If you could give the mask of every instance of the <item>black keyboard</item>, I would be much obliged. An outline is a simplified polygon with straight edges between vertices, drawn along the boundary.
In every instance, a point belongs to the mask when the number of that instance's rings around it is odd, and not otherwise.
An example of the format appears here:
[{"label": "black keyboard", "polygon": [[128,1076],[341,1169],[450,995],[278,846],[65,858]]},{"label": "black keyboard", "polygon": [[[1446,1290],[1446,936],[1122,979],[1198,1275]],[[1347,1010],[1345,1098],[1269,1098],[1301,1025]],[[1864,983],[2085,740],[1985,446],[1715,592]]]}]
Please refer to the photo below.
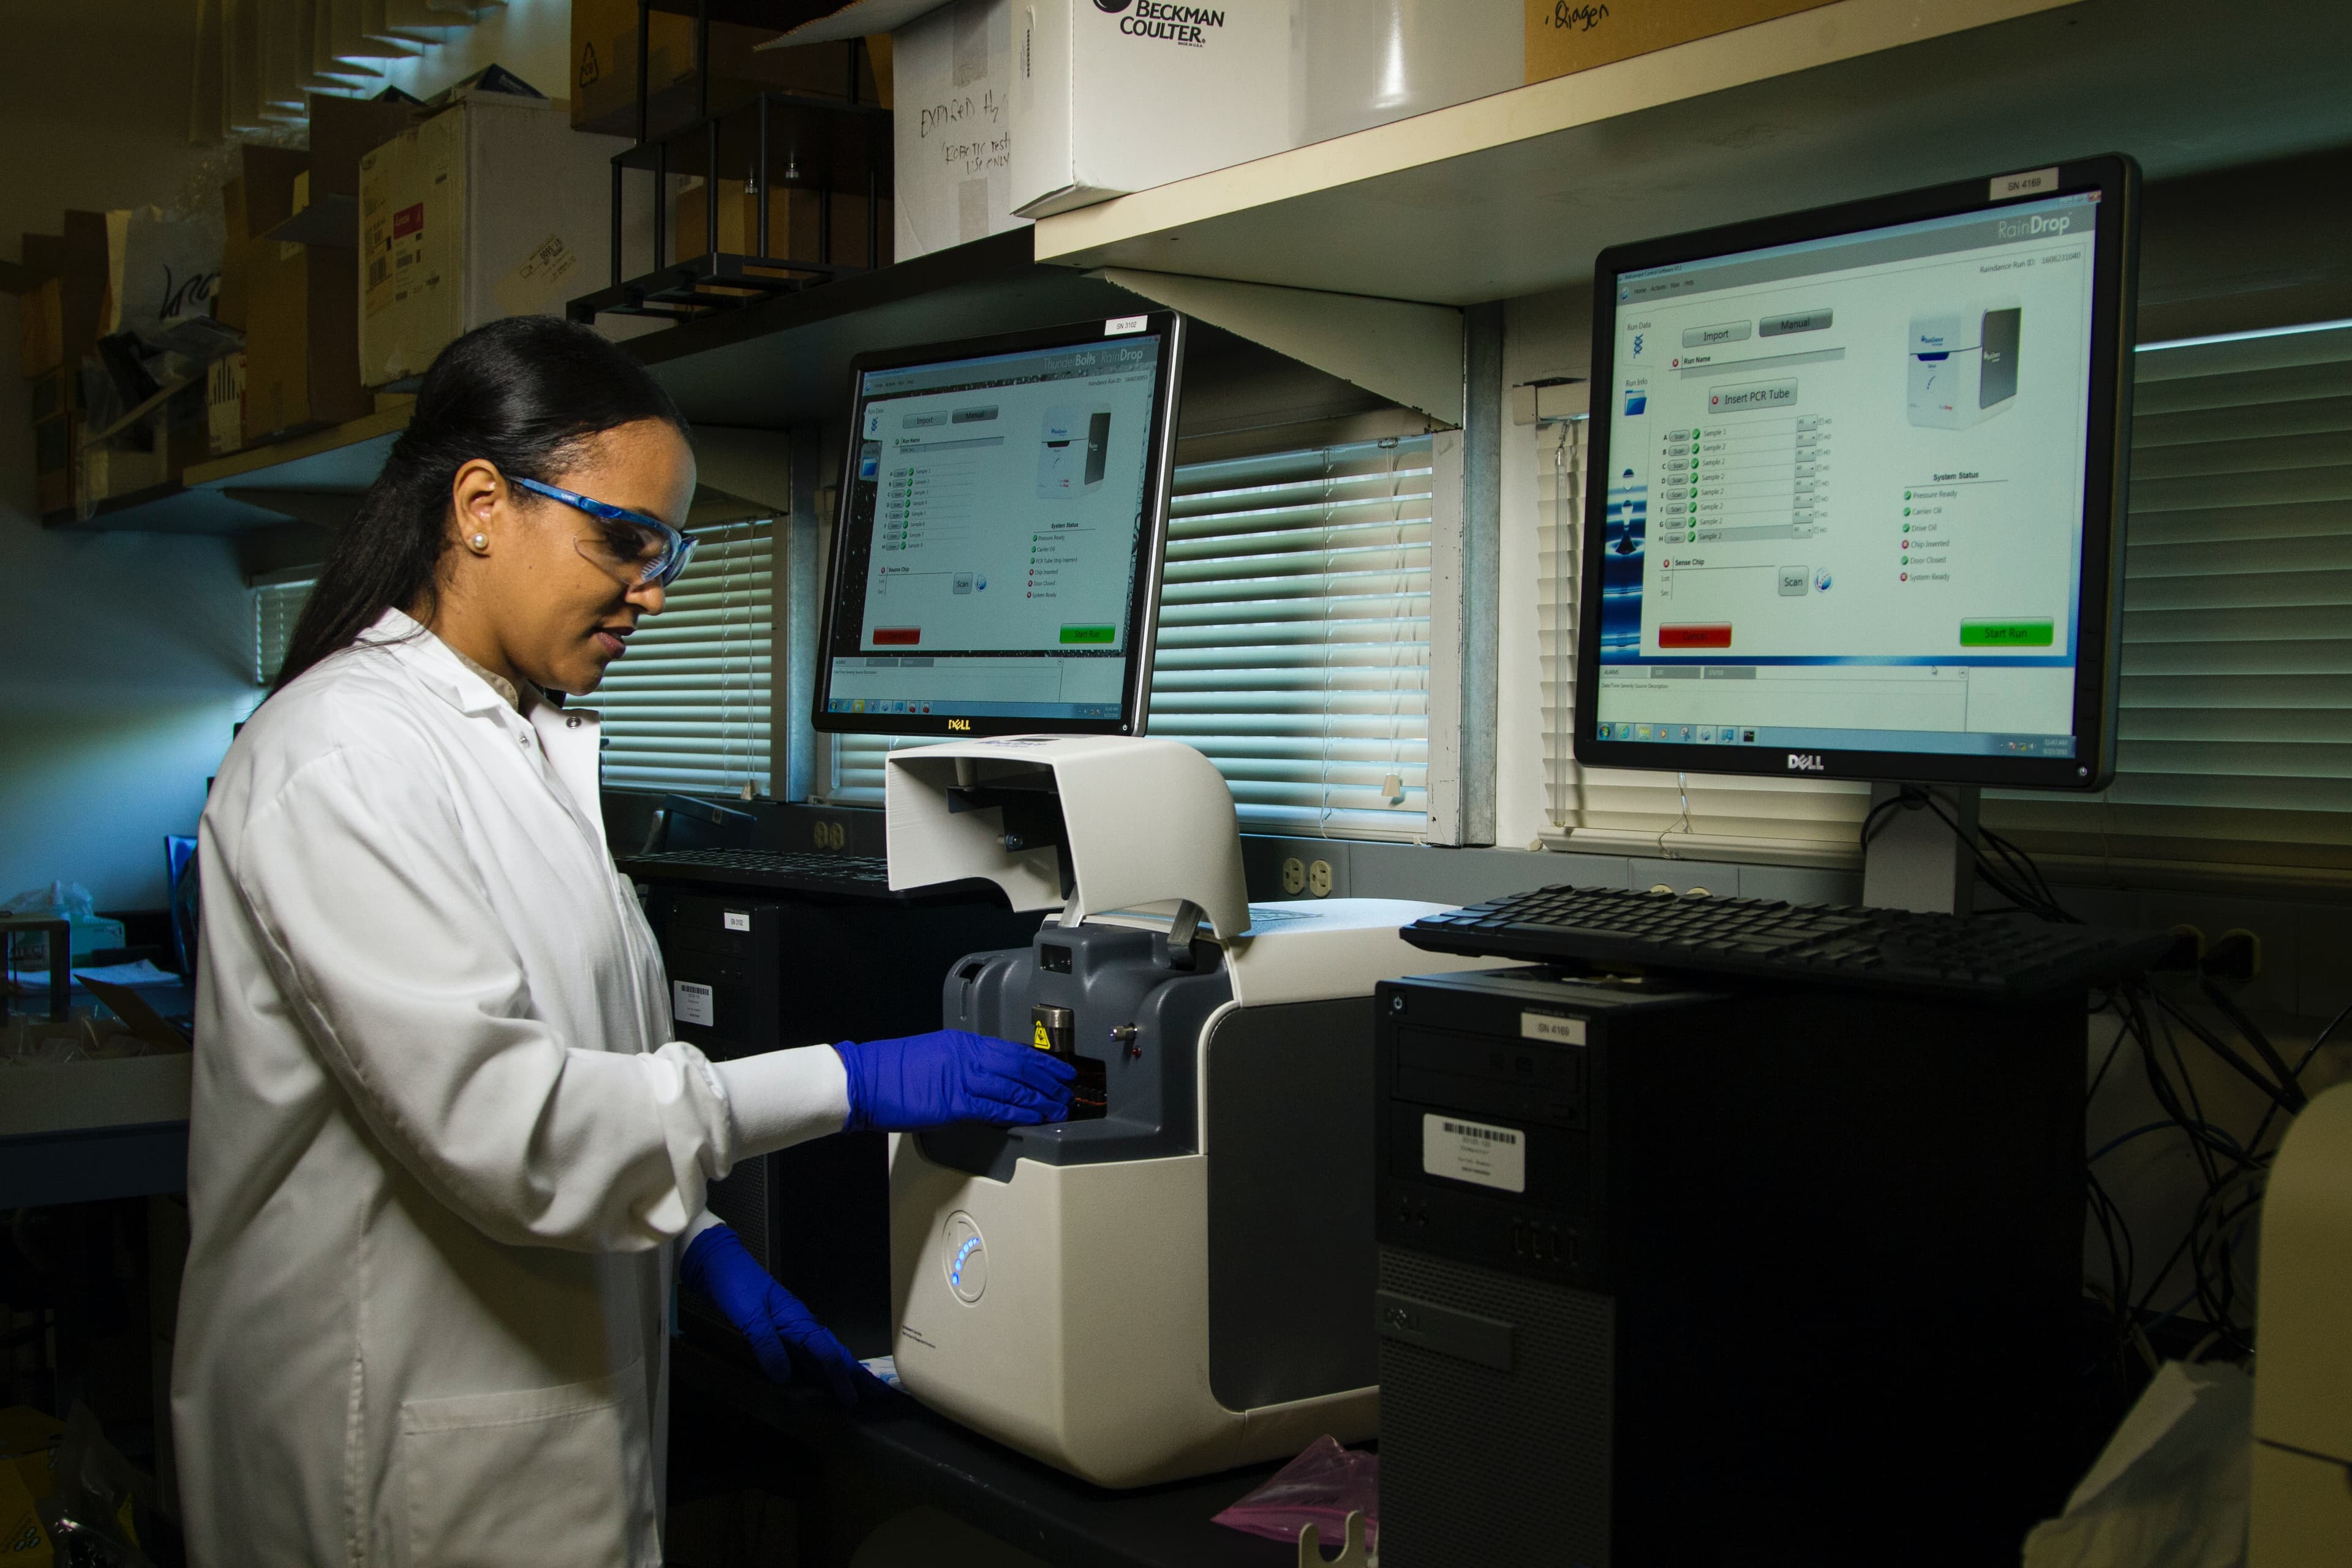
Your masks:
[{"label": "black keyboard", "polygon": [[891,897],[886,858],[807,851],[730,849],[667,851],[620,858],[617,868],[635,879],[698,882],[740,887]]},{"label": "black keyboard", "polygon": [[1407,942],[1426,951],[1626,968],[1715,973],[2008,1000],[2129,978],[2159,963],[2179,941],[2174,935],[2046,923],[2021,916],[1969,919],[1898,910],[1562,886],[1521,893],[1426,918],[1402,929]]}]

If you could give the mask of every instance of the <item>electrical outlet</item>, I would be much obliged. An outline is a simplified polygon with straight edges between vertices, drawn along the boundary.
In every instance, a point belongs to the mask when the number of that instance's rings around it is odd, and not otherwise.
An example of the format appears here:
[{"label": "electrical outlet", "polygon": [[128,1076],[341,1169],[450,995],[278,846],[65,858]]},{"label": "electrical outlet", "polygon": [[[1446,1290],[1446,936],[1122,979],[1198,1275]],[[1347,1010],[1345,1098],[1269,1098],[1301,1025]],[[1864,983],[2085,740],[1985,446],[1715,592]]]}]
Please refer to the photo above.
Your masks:
[{"label": "electrical outlet", "polygon": [[1304,891],[1307,884],[1307,872],[1304,861],[1299,857],[1290,857],[1284,859],[1281,865],[1281,885],[1285,893],[1295,897]]},{"label": "electrical outlet", "polygon": [[1318,858],[1307,867],[1307,885],[1313,897],[1319,899],[1328,898],[1332,892],[1334,881],[1333,867],[1328,860]]}]

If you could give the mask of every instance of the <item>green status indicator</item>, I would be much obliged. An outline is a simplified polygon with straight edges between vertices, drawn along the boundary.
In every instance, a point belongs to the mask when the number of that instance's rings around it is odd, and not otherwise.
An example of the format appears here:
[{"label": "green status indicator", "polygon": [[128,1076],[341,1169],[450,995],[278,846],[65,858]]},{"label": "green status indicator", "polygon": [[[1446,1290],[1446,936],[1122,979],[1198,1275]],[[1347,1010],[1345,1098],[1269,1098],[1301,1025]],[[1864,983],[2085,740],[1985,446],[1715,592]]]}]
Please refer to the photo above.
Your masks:
[{"label": "green status indicator", "polygon": [[1110,625],[1065,625],[1060,628],[1059,640],[1062,645],[1109,645],[1116,641],[1116,627]]},{"label": "green status indicator", "polygon": [[2050,619],[1965,619],[1960,624],[1960,645],[1964,647],[2044,647],[2053,646],[2055,624]]}]

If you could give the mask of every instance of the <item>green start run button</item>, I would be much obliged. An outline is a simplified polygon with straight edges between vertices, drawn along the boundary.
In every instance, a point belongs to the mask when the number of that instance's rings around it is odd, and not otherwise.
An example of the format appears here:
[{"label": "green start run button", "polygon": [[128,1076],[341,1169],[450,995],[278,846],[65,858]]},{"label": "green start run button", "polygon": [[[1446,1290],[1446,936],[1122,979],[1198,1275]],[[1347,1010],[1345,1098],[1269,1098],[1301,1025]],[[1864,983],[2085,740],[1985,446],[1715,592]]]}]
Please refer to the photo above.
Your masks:
[{"label": "green start run button", "polygon": [[1960,645],[1964,647],[2050,647],[2053,642],[2054,625],[2052,619],[1964,619],[1960,626]]},{"label": "green start run button", "polygon": [[1110,645],[1116,640],[1116,627],[1110,625],[1065,625],[1060,628],[1059,640],[1062,645]]}]

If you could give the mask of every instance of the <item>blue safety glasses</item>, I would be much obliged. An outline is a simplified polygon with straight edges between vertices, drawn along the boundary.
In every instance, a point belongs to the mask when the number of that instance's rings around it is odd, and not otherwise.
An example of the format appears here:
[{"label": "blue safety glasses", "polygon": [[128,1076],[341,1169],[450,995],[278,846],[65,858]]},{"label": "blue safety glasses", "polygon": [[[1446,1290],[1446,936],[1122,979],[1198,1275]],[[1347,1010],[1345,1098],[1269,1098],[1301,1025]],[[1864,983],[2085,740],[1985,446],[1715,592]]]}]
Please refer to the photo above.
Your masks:
[{"label": "blue safety glasses", "polygon": [[574,508],[600,523],[603,550],[609,558],[597,561],[635,585],[669,586],[684,570],[698,542],[651,515],[598,500],[530,479],[510,476],[510,482],[537,494]]}]

